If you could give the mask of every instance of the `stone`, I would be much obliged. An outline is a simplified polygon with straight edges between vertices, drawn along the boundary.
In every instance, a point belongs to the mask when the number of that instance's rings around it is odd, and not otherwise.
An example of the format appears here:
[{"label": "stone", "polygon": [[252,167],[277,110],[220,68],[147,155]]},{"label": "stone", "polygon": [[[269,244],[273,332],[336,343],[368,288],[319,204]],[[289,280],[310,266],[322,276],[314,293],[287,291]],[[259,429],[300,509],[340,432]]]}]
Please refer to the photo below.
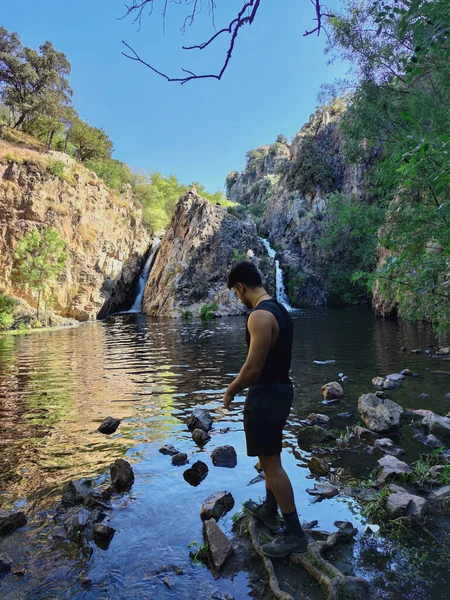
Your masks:
[{"label": "stone", "polygon": [[71,507],[64,516],[63,523],[68,539],[78,538],[79,534],[87,528],[91,523],[93,518],[91,512],[85,508],[77,507]]},{"label": "stone", "polygon": [[257,476],[250,480],[250,482],[246,485],[248,486],[265,481],[265,477],[264,473],[259,473]]},{"label": "stone", "polygon": [[433,434],[429,434],[426,438],[425,440],[425,444],[430,447],[433,448],[440,448],[444,446],[444,444],[437,438]]},{"label": "stone", "polygon": [[106,550],[109,546],[110,543],[113,538],[116,531],[115,529],[107,525],[102,523],[94,524],[93,536],[94,542],[102,549]]},{"label": "stone", "polygon": [[237,456],[236,451],[233,446],[226,445],[224,446],[220,446],[215,448],[212,453],[211,456],[213,464],[218,467],[234,468],[237,464]]},{"label": "stone", "polygon": [[375,394],[378,398],[382,399],[386,399],[388,397],[386,393],[385,392],[381,390],[377,390],[376,392],[375,390]]},{"label": "stone", "polygon": [[372,384],[375,388],[382,389],[385,381],[385,378],[383,377],[374,377],[372,380]]},{"label": "stone", "polygon": [[310,470],[312,474],[324,476],[329,474],[330,470],[330,467],[326,460],[316,457],[312,457],[307,463]]},{"label": "stone", "polygon": [[179,449],[178,451],[174,446],[170,444],[165,445],[159,449],[159,452],[163,454],[164,455],[168,455],[173,456],[179,453]]},{"label": "stone", "polygon": [[189,462],[187,454],[183,453],[178,453],[172,457],[172,465],[177,466],[181,466],[186,464]]},{"label": "stone", "polygon": [[191,485],[195,487],[201,483],[208,473],[208,468],[206,464],[201,461],[196,461],[191,468],[187,469],[183,474],[184,479]]},{"label": "stone", "polygon": [[450,354],[450,347],[442,347],[437,350],[436,354],[441,355],[446,355]]},{"label": "stone", "polygon": [[407,347],[401,347],[400,350],[402,352],[407,352]]},{"label": "stone", "polygon": [[386,378],[392,381],[401,381],[405,380],[405,375],[401,373],[394,373],[386,376]]},{"label": "stone", "polygon": [[338,488],[330,484],[319,484],[315,483],[313,489],[306,489],[306,492],[311,495],[319,497],[322,499],[324,498],[328,499],[332,498],[338,494],[339,492]]},{"label": "stone", "polygon": [[12,560],[7,553],[3,553],[1,554],[0,555],[0,574],[2,574],[6,573],[11,569],[12,565]]},{"label": "stone", "polygon": [[202,521],[213,519],[217,521],[234,507],[235,502],[232,494],[226,491],[221,491],[213,493],[204,500],[200,514]]},{"label": "stone", "polygon": [[226,562],[233,552],[233,550],[230,542],[226,536],[219,527],[214,519],[204,521],[203,526],[203,535],[208,547],[209,554],[213,565],[216,570],[219,571],[223,568]]},{"label": "stone", "polygon": [[167,576],[163,579],[163,583],[171,590],[173,588],[174,584],[173,579],[168,576]]},{"label": "stone", "polygon": [[412,349],[410,352],[410,354],[415,354],[417,355],[421,354],[421,349]]},{"label": "stone", "polygon": [[365,428],[358,425],[357,424],[354,428],[354,432],[356,436],[360,439],[368,441],[374,441],[379,438],[378,434],[370,430]]},{"label": "stone", "polygon": [[322,395],[325,400],[341,399],[345,395],[342,386],[338,382],[334,381],[326,384],[322,386],[321,391]]},{"label": "stone", "polygon": [[114,463],[110,465],[110,470],[112,483],[115,488],[119,491],[126,491],[130,490],[134,482],[134,474],[131,466],[128,462],[123,459],[117,459]]},{"label": "stone", "polygon": [[367,428],[371,430],[379,433],[391,430],[393,428],[398,427],[403,409],[401,406],[389,399],[380,399],[374,394],[369,393],[361,396],[358,401],[358,409],[360,413],[362,421]]},{"label": "stone", "polygon": [[300,429],[297,434],[297,440],[299,447],[303,449],[307,449],[313,445],[319,445],[325,442],[329,442],[334,440],[335,436],[325,429],[319,426],[315,425],[316,426],[307,426]]},{"label": "stone", "polygon": [[109,416],[102,422],[97,431],[104,434],[111,434],[115,432],[119,426],[121,421],[120,419],[117,419]]},{"label": "stone", "polygon": [[312,413],[307,417],[306,421],[307,425],[311,426],[318,425],[325,425],[329,423],[330,419],[328,416],[321,414]]},{"label": "stone", "polygon": [[410,369],[406,368],[401,371],[400,370],[400,374],[404,375],[405,376],[413,376],[413,372]]},{"label": "stone", "polygon": [[392,390],[397,389],[400,387],[400,383],[398,381],[394,381],[390,379],[385,379],[384,383],[383,384],[383,390]]},{"label": "stone", "polygon": [[396,478],[400,478],[403,474],[409,474],[413,472],[410,466],[394,457],[389,455],[388,455],[378,460],[379,468],[376,473],[376,480],[378,484],[384,484]]},{"label": "stone", "polygon": [[337,416],[341,418],[351,418],[353,416],[352,413],[348,412],[344,412],[342,413],[338,413],[338,415]]},{"label": "stone", "polygon": [[322,405],[327,406],[331,406],[336,404],[340,402],[340,399],[332,399],[330,400],[323,400],[321,403]]},{"label": "stone", "polygon": [[388,438],[383,438],[375,440],[374,445],[377,449],[378,448],[386,454],[394,456],[398,456],[405,453],[400,447],[396,447],[394,443]]},{"label": "stone", "polygon": [[445,400],[450,400],[450,392],[448,393],[446,393],[444,397]]},{"label": "stone", "polygon": [[206,432],[210,431],[212,428],[213,421],[211,416],[209,412],[204,409],[196,407],[187,422],[188,429],[192,432],[197,429],[200,429]]},{"label": "stone", "polygon": [[429,399],[430,397],[430,395],[426,393],[421,393],[418,397],[419,399],[424,400]]},{"label": "stone", "polygon": [[353,378],[350,377],[346,375],[345,374],[342,378],[341,376],[341,381],[345,383],[348,383],[353,382]]},{"label": "stone", "polygon": [[428,432],[434,435],[446,445],[450,445],[450,418],[440,416],[434,413],[431,413],[423,418],[422,425],[428,429]]},{"label": "stone", "polygon": [[5,535],[10,533],[23,526],[27,524],[27,519],[24,513],[20,511],[15,512],[11,512],[1,509],[0,510],[0,535]]},{"label": "stone", "polygon": [[192,438],[195,443],[200,446],[204,445],[207,442],[211,439],[211,436],[203,430],[201,429],[195,429],[192,433]]},{"label": "stone", "polygon": [[397,492],[389,494],[386,504],[385,509],[388,515],[392,520],[402,516],[413,516],[419,518],[423,517],[426,514],[428,506],[428,501],[424,498],[404,492]]},{"label": "stone", "polygon": [[72,480],[64,485],[62,492],[62,499],[61,503],[63,507],[69,507],[82,504],[93,490],[91,480]]},{"label": "stone", "polygon": [[176,575],[180,576],[184,574],[184,573],[183,569],[179,566],[178,565],[174,565],[173,564],[172,569],[176,574]]}]

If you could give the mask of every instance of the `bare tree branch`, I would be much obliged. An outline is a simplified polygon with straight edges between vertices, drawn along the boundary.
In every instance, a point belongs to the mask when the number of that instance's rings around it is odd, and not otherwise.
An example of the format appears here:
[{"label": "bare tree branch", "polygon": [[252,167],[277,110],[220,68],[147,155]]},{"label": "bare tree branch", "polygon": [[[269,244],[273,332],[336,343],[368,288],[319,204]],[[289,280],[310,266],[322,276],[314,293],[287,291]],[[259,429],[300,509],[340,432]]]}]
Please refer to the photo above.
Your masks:
[{"label": "bare tree branch", "polygon": [[[303,35],[307,36],[317,32],[317,36],[319,36],[322,29],[324,29],[322,21],[324,18],[328,18],[333,16],[330,12],[329,14],[327,7],[321,4],[319,0],[309,0],[314,7],[316,12],[316,18],[313,20],[317,22],[317,27],[309,31],[307,29]],[[321,12],[324,8],[327,12]]]}]

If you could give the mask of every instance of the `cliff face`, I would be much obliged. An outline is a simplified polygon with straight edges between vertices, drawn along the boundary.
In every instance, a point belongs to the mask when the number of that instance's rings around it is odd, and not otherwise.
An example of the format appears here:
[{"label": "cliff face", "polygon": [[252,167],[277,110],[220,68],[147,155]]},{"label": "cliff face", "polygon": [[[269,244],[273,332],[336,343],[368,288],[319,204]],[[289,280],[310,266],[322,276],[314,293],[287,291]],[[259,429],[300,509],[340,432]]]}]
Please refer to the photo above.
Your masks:
[{"label": "cliff face", "polygon": [[133,198],[129,189],[119,198],[91,172],[65,155],[57,153],[43,154],[27,149],[17,148],[0,140],[0,286],[8,294],[22,298],[32,305],[36,306],[36,298],[31,290],[23,290],[13,281],[14,251],[18,241],[27,233],[34,229],[55,228],[67,242],[67,263],[59,282],[54,288],[55,303],[52,308],[59,315],[86,321],[106,315],[123,301],[140,269],[151,240],[150,232],[143,224],[141,207]]},{"label": "cliff face", "polygon": [[[319,306],[327,303],[327,292],[324,281],[330,259],[317,244],[321,230],[329,192],[339,192],[362,199],[366,196],[363,181],[364,166],[348,166],[344,160],[341,134],[338,125],[343,106],[318,110],[295,137],[289,147],[275,142],[267,154],[275,157],[268,166],[266,156],[256,160],[259,164],[255,169],[255,160],[250,154],[245,171],[241,174],[231,173],[227,179],[229,197],[236,201],[247,204],[265,204],[259,230],[278,250],[278,257],[285,273],[285,280],[291,301],[298,306]],[[273,183],[265,199],[261,199],[260,187],[269,179]]]},{"label": "cliff face", "polygon": [[228,272],[234,263],[250,257],[260,269],[269,289],[274,290],[274,265],[258,236],[254,222],[250,219],[244,222],[232,215],[224,208],[213,204],[199,196],[195,191],[191,190],[179,200],[174,215],[158,252],[145,289],[143,304],[143,311],[148,315],[182,316],[183,311],[189,311],[198,316],[202,306],[217,303],[217,314],[224,315],[242,314],[243,307],[226,285]]}]

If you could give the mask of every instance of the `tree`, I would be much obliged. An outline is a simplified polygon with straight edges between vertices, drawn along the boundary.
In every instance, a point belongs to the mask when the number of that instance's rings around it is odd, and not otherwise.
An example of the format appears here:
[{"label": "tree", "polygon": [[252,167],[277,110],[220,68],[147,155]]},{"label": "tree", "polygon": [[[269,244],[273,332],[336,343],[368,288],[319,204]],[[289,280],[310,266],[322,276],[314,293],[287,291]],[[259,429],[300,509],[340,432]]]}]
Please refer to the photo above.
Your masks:
[{"label": "tree", "polygon": [[54,118],[61,106],[70,106],[72,92],[66,77],[70,74],[71,67],[65,55],[55,50],[49,40],[39,47],[39,52],[22,46],[19,36],[15,33],[10,33],[4,28],[0,26],[0,91],[3,103],[14,111],[17,117],[14,127],[20,127],[26,120],[38,115],[47,115]]},{"label": "tree", "polygon": [[40,232],[34,229],[18,242],[15,253],[16,264],[13,275],[15,280],[25,286],[29,287],[37,292],[37,308],[36,317],[39,322],[39,316],[41,297],[48,301],[51,285],[60,275],[65,265],[67,257],[65,251],[66,243],[60,236],[58,231],[49,227]]},{"label": "tree", "polygon": [[68,134],[68,141],[72,143],[74,147],[76,157],[82,162],[94,159],[101,159],[110,158],[113,151],[113,143],[107,135],[102,129],[96,128],[91,126],[77,117],[71,125]]},{"label": "tree", "polygon": [[2,331],[10,328],[14,322],[13,313],[14,309],[17,304],[17,300],[6,295],[3,290],[0,289],[0,331]]}]

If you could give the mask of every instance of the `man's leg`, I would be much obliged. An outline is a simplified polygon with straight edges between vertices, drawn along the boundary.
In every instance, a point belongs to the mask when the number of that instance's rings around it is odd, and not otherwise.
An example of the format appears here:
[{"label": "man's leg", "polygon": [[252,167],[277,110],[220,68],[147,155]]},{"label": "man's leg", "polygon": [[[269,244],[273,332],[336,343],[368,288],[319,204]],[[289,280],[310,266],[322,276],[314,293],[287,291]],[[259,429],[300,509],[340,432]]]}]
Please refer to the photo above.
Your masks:
[{"label": "man's leg", "polygon": [[[277,515],[278,509],[278,504],[276,499],[271,488],[270,489],[270,484],[266,476],[265,482],[266,484],[266,497],[263,505],[265,509],[267,514],[272,517]],[[259,457],[260,463],[262,468],[261,456]]]}]

